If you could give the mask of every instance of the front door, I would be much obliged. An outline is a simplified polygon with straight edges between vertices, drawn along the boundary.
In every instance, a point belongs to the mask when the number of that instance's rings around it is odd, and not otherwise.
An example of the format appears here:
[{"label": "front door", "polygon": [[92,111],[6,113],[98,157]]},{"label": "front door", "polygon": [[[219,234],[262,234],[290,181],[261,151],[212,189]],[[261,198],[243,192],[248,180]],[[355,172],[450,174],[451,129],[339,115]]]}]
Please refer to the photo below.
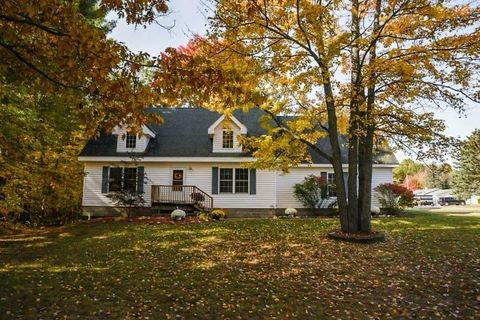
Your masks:
[{"label": "front door", "polygon": [[182,191],[183,188],[182,187],[184,184],[184,169],[173,169],[172,172],[172,190],[175,191]]}]

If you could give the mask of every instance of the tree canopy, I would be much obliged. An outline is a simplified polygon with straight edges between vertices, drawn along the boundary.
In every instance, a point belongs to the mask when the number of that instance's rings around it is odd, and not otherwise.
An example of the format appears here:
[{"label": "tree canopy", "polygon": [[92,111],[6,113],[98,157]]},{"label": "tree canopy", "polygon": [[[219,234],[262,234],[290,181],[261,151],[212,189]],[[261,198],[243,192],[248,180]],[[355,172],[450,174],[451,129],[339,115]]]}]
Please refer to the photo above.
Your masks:
[{"label": "tree canopy", "polygon": [[109,38],[108,33],[115,24],[105,18],[108,12],[115,12],[130,23],[137,25],[152,23],[158,17],[165,14],[168,9],[164,0],[141,1],[130,0],[116,1],[105,0],[101,1],[89,0],[70,1],[54,0],[6,0],[0,2],[0,105],[2,109],[0,116],[0,214],[13,214],[17,217],[22,216],[29,220],[53,219],[57,222],[68,219],[78,212],[81,197],[83,168],[76,158],[87,139],[122,122],[138,126],[148,120],[142,111],[155,101],[155,96],[148,84],[142,81],[141,65],[150,58],[145,54],[131,53],[126,46]]},{"label": "tree canopy", "polygon": [[402,160],[399,165],[399,166],[394,169],[393,170],[393,181],[398,184],[400,184],[404,182],[404,181],[407,176],[412,176],[417,173],[424,170],[425,169],[425,165],[421,163],[416,162],[413,160],[408,158],[403,160]]},{"label": "tree canopy", "polygon": [[412,189],[433,188],[448,189],[452,187],[453,169],[449,163],[444,163],[434,164],[436,163],[427,164],[415,161],[407,158],[402,161],[399,166],[393,170],[393,178],[395,183],[399,184],[403,184],[407,187]]},{"label": "tree canopy", "polygon": [[[479,102],[479,7],[476,3],[460,4],[453,1],[418,0],[327,1],[288,0],[268,1],[240,1],[212,0],[212,14],[208,38],[196,38],[187,47],[167,50],[160,58],[155,88],[161,93],[176,92],[170,101],[185,101],[228,112],[237,107],[259,106],[267,115],[263,122],[269,133],[259,138],[249,138],[242,141],[246,148],[253,150],[257,167],[289,168],[309,159],[308,150],[312,149],[331,163],[335,172],[339,207],[343,231],[370,231],[371,180],[374,150],[387,148],[387,143],[406,148],[417,147],[425,155],[431,155],[447,147],[448,138],[443,135],[444,123],[436,119],[431,108],[449,106],[461,111],[467,100]],[[340,149],[345,142],[348,146],[348,184],[344,183]],[[320,137],[328,137],[331,147],[328,151],[319,149],[314,145]],[[288,119],[279,115],[296,115]]]}]

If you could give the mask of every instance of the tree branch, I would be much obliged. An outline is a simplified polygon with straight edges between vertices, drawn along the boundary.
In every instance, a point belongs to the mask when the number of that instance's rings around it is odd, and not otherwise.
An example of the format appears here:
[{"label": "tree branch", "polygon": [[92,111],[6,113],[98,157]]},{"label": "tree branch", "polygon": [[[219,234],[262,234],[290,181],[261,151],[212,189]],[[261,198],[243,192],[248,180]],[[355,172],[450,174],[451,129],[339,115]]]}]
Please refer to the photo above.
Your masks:
[{"label": "tree branch", "polygon": [[38,73],[43,77],[52,82],[62,87],[67,88],[74,88],[76,87],[69,86],[55,79],[50,76],[45,72],[30,62],[14,49],[13,46],[4,43],[0,41],[0,46],[4,48],[10,52],[19,60],[24,64]]},{"label": "tree branch", "polygon": [[65,36],[69,35],[65,33],[57,30],[51,27],[46,26],[40,23],[35,21],[29,17],[21,14],[21,18],[16,17],[12,16],[8,16],[3,14],[0,14],[0,19],[10,22],[25,24],[36,27],[50,34],[57,36]]}]

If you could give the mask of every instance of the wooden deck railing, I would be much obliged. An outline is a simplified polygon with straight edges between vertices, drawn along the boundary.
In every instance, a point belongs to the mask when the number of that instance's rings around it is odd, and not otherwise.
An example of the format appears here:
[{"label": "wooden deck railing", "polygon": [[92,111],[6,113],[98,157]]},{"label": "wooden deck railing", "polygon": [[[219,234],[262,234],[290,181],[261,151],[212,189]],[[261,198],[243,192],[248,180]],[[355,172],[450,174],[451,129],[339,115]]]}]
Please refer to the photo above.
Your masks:
[{"label": "wooden deck railing", "polygon": [[208,194],[196,186],[190,185],[185,185],[181,186],[175,185],[152,185],[151,196],[152,204],[168,204],[191,205],[195,205],[202,209],[209,210],[213,209],[213,198]]}]

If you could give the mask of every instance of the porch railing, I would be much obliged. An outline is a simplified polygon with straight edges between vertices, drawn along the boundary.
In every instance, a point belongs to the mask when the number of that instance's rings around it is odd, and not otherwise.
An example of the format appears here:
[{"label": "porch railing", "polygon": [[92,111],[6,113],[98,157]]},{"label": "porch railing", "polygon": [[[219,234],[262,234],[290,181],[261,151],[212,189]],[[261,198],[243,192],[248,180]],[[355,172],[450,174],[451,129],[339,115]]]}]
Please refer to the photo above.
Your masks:
[{"label": "porch railing", "polygon": [[196,186],[192,185],[152,185],[151,196],[152,204],[169,204],[190,205],[194,205],[202,209],[211,210],[213,207],[213,198],[207,193],[202,190]]}]

